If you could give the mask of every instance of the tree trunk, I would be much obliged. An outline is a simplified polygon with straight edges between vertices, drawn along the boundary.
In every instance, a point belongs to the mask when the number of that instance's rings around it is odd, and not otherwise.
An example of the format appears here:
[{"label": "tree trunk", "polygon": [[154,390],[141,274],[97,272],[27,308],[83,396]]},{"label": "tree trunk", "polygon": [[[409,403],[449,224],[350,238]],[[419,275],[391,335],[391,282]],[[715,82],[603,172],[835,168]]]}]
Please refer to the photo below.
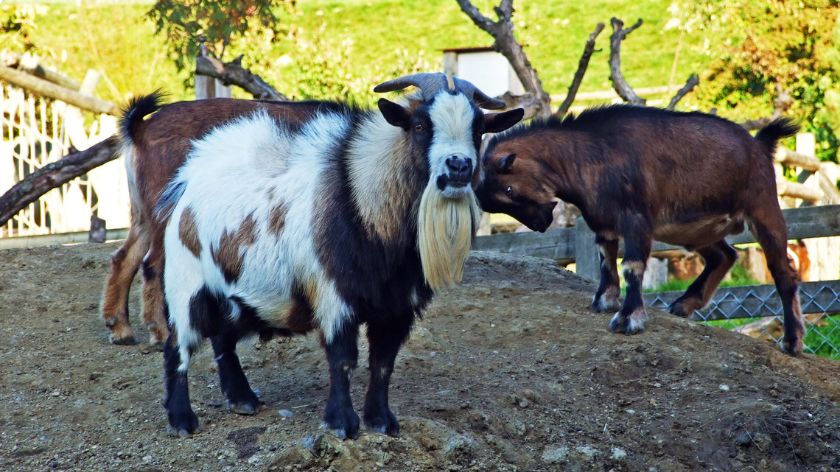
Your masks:
[{"label": "tree trunk", "polygon": [[0,227],[21,210],[50,190],[86,173],[99,166],[114,159],[118,156],[118,139],[113,136],[85,150],[72,153],[55,162],[49,164],[34,172],[18,183],[0,197]]}]

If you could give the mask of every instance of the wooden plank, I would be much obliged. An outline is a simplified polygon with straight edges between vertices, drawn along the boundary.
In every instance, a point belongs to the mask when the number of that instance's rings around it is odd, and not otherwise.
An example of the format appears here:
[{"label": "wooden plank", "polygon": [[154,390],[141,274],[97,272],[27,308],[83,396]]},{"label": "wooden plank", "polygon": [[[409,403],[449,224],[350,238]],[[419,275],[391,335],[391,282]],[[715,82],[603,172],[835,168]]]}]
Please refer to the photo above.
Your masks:
[{"label": "wooden plank", "polygon": [[[511,233],[477,237],[473,249],[554,258],[565,264],[575,259],[575,228],[560,228],[541,233],[530,232],[520,233]],[[826,205],[782,210],[787,223],[789,240],[836,236],[840,234],[840,205]],[[728,237],[727,241],[733,244],[755,243],[755,238],[746,230],[739,234]],[[660,242],[654,242],[653,253],[666,251],[683,250],[679,247]]]},{"label": "wooden plank", "polygon": [[818,189],[798,183],[789,181],[783,178],[777,177],[776,181],[777,187],[777,192],[779,196],[786,197],[798,198],[812,203],[816,203],[822,199],[822,192]]},{"label": "wooden plank", "polygon": [[55,84],[48,81],[8,67],[0,66],[0,79],[14,85],[30,91],[37,94],[65,102],[76,107],[95,112],[109,114],[115,116],[119,115],[119,109],[115,104],[93,97],[85,95],[75,91]]},{"label": "wooden plank", "polygon": [[532,232],[514,233],[508,233],[477,237],[473,246],[474,250],[496,251],[500,252],[552,258],[565,262],[574,261],[575,233],[574,228],[559,228],[550,230],[543,233]]},{"label": "wooden plank", "polygon": [[[59,234],[0,238],[0,250],[40,247],[65,244],[88,243],[89,231],[79,231]],[[123,227],[122,229],[108,229],[106,233],[106,241],[125,239],[127,237],[128,229]]]},{"label": "wooden plank", "polygon": [[779,147],[774,156],[775,161],[789,166],[793,166],[812,171],[819,171],[821,163],[816,157],[787,149],[783,147]]},{"label": "wooden plank", "polygon": [[576,222],[575,231],[575,273],[581,276],[596,281],[600,279],[600,264],[599,251],[595,241],[595,234],[586,224],[581,217],[578,217]]}]

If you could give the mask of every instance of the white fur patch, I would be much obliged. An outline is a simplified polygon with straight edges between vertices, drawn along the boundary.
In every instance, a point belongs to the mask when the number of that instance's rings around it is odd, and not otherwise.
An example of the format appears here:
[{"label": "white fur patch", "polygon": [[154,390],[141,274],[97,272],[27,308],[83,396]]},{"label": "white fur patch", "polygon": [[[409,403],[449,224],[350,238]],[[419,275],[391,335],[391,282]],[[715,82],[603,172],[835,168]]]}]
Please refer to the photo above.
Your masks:
[{"label": "white fur patch", "polygon": [[374,231],[383,239],[393,239],[399,228],[399,222],[403,217],[405,202],[393,196],[401,194],[405,186],[404,181],[412,176],[402,175],[397,171],[407,168],[408,163],[394,161],[409,159],[408,150],[408,136],[403,130],[388,123],[381,113],[371,113],[360,123],[358,133],[350,143],[348,150],[348,163],[349,181],[360,215],[364,221],[372,226]]},{"label": "white fur patch", "polygon": [[132,143],[123,143],[120,152],[123,157],[126,171],[128,185],[130,204],[132,209],[132,213],[139,212],[139,209],[143,207],[143,203],[137,186],[136,173],[136,151]]},{"label": "white fur patch", "polygon": [[[181,348],[182,368],[186,368],[188,357],[187,347],[199,344],[200,337],[189,325],[189,299],[203,286],[224,297],[238,297],[270,323],[282,324],[288,311],[293,282],[312,288],[315,317],[328,343],[351,314],[350,309],[337,293],[333,282],[327,278],[319,262],[313,238],[315,212],[324,211],[316,206],[318,189],[328,160],[351,126],[346,115],[329,112],[319,114],[295,133],[281,126],[264,112],[258,112],[218,128],[196,141],[187,161],[178,173],[173,184],[183,183],[184,189],[166,229],[165,245],[166,259],[164,274],[167,301]],[[213,258],[211,249],[218,246],[222,233],[234,233],[249,216],[256,222],[253,243],[240,247],[241,270],[237,279],[229,284]],[[197,259],[179,241],[177,223],[186,206],[194,213],[201,252]],[[278,234],[268,228],[271,211],[281,204],[285,210],[283,230]],[[239,314],[237,309],[228,315],[235,319]]]},{"label": "white fur patch", "polygon": [[[475,113],[470,101],[461,93],[453,95],[446,92],[440,92],[436,97],[429,110],[429,115],[433,125],[433,137],[429,152],[429,164],[431,172],[431,181],[434,182],[438,176],[449,174],[445,160],[453,155],[471,161],[474,170],[478,164],[475,146],[473,139],[473,124],[475,117]],[[470,186],[458,188],[447,187],[443,192],[446,197],[452,198],[461,197],[471,190]]]}]

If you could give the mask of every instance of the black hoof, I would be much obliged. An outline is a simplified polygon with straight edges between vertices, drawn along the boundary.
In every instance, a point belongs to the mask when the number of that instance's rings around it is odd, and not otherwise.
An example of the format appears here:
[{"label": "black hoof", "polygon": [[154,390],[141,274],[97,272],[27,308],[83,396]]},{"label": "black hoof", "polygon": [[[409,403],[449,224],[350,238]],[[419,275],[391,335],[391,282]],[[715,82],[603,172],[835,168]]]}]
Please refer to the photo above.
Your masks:
[{"label": "black hoof", "polygon": [[364,413],[364,421],[366,428],[370,431],[388,435],[391,436],[398,436],[400,428],[399,423],[391,411],[385,410],[384,412],[370,413]]},{"label": "black hoof", "polygon": [[619,313],[616,313],[611,320],[609,324],[609,331],[616,333],[625,333],[627,326],[627,318],[623,316]]},{"label": "black hoof", "polygon": [[340,408],[328,409],[324,418],[324,427],[330,430],[340,439],[354,439],[358,437],[360,420],[359,417],[350,406],[349,408]]},{"label": "black hoof", "polygon": [[259,400],[255,400],[251,401],[244,401],[234,402],[228,401],[228,409],[233,412],[237,414],[244,415],[255,415],[257,412],[261,403]]},{"label": "black hoof", "polygon": [[690,317],[694,312],[688,312],[685,307],[682,300],[678,299],[669,305],[668,310],[670,314],[674,315],[679,317],[686,318]]},{"label": "black hoof", "polygon": [[136,343],[134,336],[128,336],[120,338],[116,337],[113,333],[109,337],[110,343],[116,345],[135,345]]},{"label": "black hoof", "polygon": [[782,343],[781,347],[783,352],[787,354],[795,357],[801,354],[803,349],[803,343],[801,338],[790,341],[789,342],[786,338]]},{"label": "black hoof", "polygon": [[191,410],[186,410],[188,411],[175,413],[170,412],[168,415],[169,421],[169,431],[172,436],[187,437],[191,435],[197,431],[199,423],[196,414]]},{"label": "black hoof", "polygon": [[636,315],[624,316],[619,312],[614,315],[610,322],[609,327],[610,331],[621,334],[632,335],[638,334],[644,332],[645,328],[645,315]]}]

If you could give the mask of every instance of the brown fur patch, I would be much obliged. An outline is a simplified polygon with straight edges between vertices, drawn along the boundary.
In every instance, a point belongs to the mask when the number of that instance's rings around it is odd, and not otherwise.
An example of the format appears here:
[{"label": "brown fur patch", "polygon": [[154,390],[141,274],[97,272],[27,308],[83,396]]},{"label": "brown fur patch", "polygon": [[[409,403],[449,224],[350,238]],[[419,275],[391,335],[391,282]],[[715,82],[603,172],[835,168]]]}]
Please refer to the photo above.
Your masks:
[{"label": "brown fur patch", "polygon": [[182,213],[179,223],[179,238],[186,248],[196,257],[200,257],[201,245],[198,236],[198,232],[195,221],[195,217],[190,207],[186,207]]},{"label": "brown fur patch", "polygon": [[281,234],[285,224],[285,219],[287,212],[287,208],[281,202],[271,210],[269,215],[268,224],[268,230],[272,233],[276,235],[280,235]]},{"label": "brown fur patch", "polygon": [[254,243],[256,239],[255,227],[257,222],[251,214],[239,225],[239,228],[233,232],[226,230],[222,233],[217,247],[212,248],[211,253],[214,261],[217,265],[222,270],[225,280],[229,283],[235,282],[239,277],[242,267],[244,253],[241,249],[246,248]]}]

